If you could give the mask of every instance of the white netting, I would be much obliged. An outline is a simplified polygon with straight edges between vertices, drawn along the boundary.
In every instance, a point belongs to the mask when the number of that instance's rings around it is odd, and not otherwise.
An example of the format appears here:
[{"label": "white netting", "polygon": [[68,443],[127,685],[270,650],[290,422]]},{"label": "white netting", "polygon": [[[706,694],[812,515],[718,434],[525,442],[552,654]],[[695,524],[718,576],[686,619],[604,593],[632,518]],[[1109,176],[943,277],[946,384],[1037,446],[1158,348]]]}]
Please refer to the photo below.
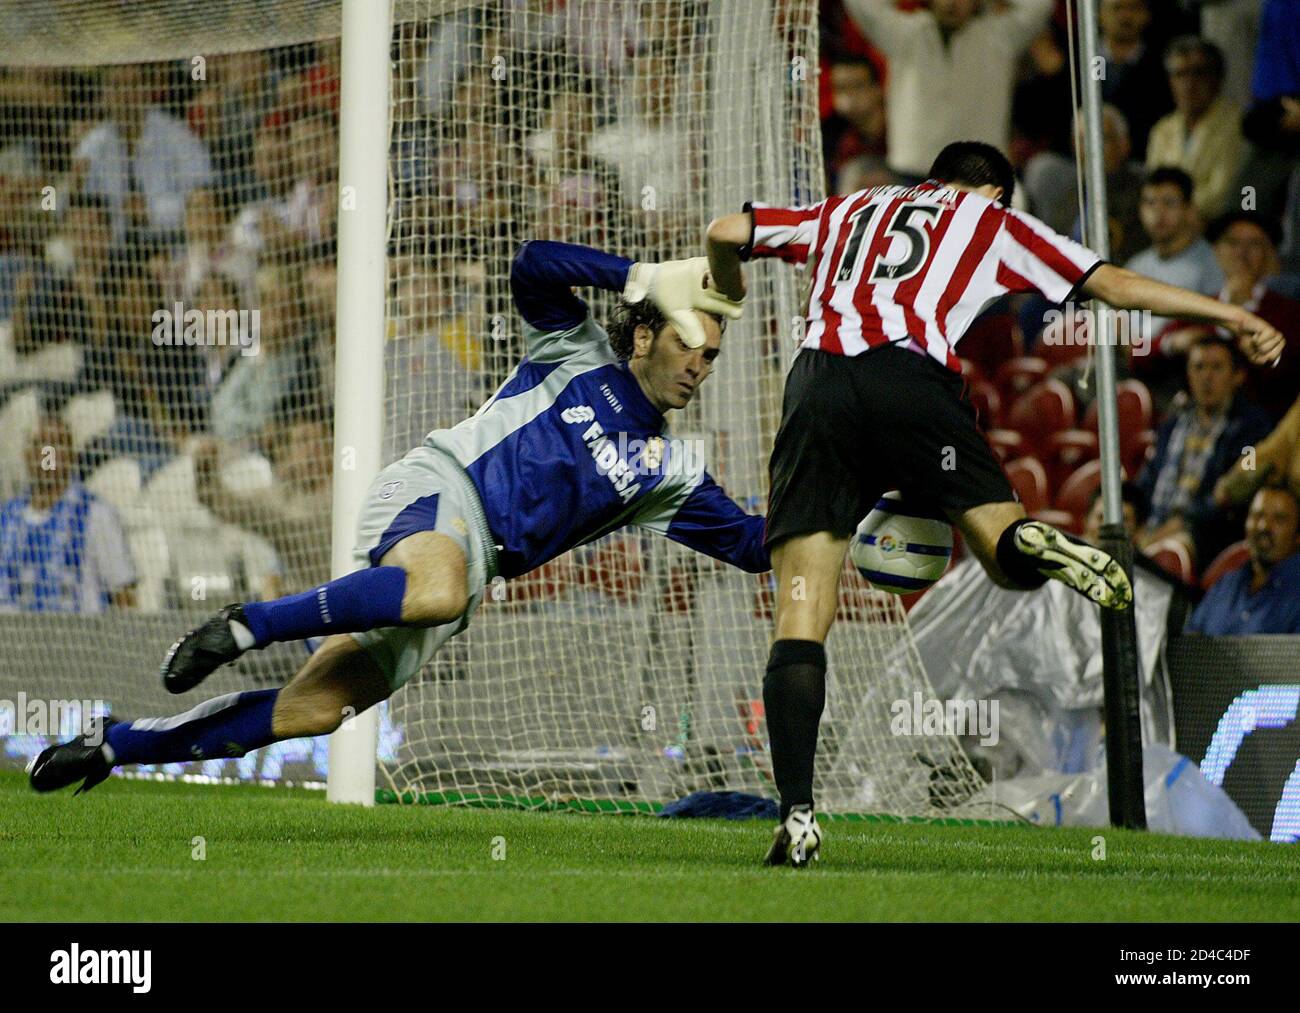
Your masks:
[{"label": "white netting", "polygon": [[[501,4],[430,18],[414,4],[402,22],[393,96],[393,285],[386,430],[388,456],[400,455],[426,428],[453,423],[484,398],[523,354],[520,323],[509,301],[507,266],[519,242],[529,237],[586,243],[646,261],[699,254],[707,220],[752,198],[775,202],[816,200],[821,171],[815,100],[816,6],[812,1],[717,3],[570,0],[567,4]],[[769,585],[650,535],[627,531],[574,551],[532,575],[493,587],[470,629],[393,700],[392,721],[403,737],[386,779],[405,798],[503,797],[534,806],[581,799],[611,805],[664,802],[698,789],[772,790],[762,717],[761,684],[771,626]],[[845,583],[843,616],[830,646],[832,669],[819,768],[819,797],[827,808],[930,814],[965,800],[977,782],[951,739],[891,736],[889,706],[926,686],[897,600],[867,591],[855,574]],[[758,510],[766,490],[766,456],[778,418],[781,382],[801,324],[801,277],[780,264],[752,267],[747,318],[728,329],[718,367],[693,404],[671,420],[675,433],[701,438],[715,475],[734,498]],[[609,313],[612,298],[585,292],[598,319]]]},{"label": "white netting", "polygon": [[[125,717],[174,712],[149,669],[174,634],[225,601],[297,591],[327,579],[333,371],[339,42],[338,2],[229,3],[208,5],[18,3],[0,16],[7,45],[0,80],[0,477],[5,498],[22,495],[34,477],[44,497],[6,545],[9,561],[33,558],[42,513],[76,476],[117,512],[123,532],[97,518],[94,587],[87,568],[10,566],[1,693],[102,699]],[[642,260],[698,254],[708,218],[752,199],[802,202],[820,197],[822,172],[816,110],[816,4],[811,0],[402,2],[395,7],[384,461],[473,410],[522,355],[520,323],[508,299],[508,263],[520,240],[538,237],[590,244]],[[574,799],[612,807],[665,802],[698,788],[772,791],[760,699],[771,619],[771,586],[655,537],[626,531],[566,555],[527,577],[491,588],[472,626],[391,701],[381,730],[381,780],[403,798],[502,798],[539,806]],[[898,603],[848,577],[830,646],[831,676],[818,777],[824,807],[925,816],[958,811],[979,783],[951,737],[891,735],[890,705],[929,690]],[[801,327],[801,275],[769,262],[750,269],[747,318],[729,328],[717,371],[672,428],[704,445],[713,473],[736,500],[761,510],[784,372]],[[191,344],[158,342],[155,309],[259,312],[227,321],[246,342],[255,319],[257,355],[218,341],[217,318],[204,315]],[[289,647],[255,655],[212,681],[214,690],[280,680],[302,656]],[[239,762],[242,771],[283,774],[291,761],[318,775],[324,749],[285,747]],[[34,611],[107,611],[92,621]],[[600,320],[611,298],[584,292]],[[30,446],[55,466],[24,460]]]},{"label": "white netting", "polygon": [[[125,717],[174,713],[181,702],[161,691],[155,671],[169,640],[226,601],[288,593],[328,578],[339,42],[315,35],[308,14],[331,8],[337,33],[337,4],[6,4],[0,18],[0,503],[0,620],[0,697],[99,699]],[[304,657],[297,645],[250,658],[210,687],[218,691],[283,681]],[[294,779],[323,778],[323,751],[285,746],[244,761],[208,764],[208,772],[269,773],[294,749],[305,758]],[[12,760],[40,746],[38,738],[4,743]]]}]

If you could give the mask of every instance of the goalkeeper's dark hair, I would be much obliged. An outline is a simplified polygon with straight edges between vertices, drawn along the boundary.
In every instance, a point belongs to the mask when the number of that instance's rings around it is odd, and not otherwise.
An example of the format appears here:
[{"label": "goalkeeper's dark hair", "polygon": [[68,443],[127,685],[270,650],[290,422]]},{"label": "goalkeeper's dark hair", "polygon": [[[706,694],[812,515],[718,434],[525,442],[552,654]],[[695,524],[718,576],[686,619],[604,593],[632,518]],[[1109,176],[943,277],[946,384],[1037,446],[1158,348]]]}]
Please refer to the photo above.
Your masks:
[{"label": "goalkeeper's dark hair", "polygon": [[[637,327],[643,325],[649,328],[656,337],[669,322],[652,299],[645,298],[635,304],[620,300],[608,319],[607,330],[611,347],[620,360],[625,361],[631,359],[634,349],[634,338]],[[726,319],[718,315],[705,311],[708,316],[717,322],[721,331],[725,332]]]},{"label": "goalkeeper's dark hair", "polygon": [[960,141],[951,143],[944,147],[934,161],[928,173],[929,178],[949,183],[958,183],[972,187],[991,185],[1002,187],[1000,204],[1010,207],[1015,185],[1015,175],[1009,160],[994,146],[979,141]]}]

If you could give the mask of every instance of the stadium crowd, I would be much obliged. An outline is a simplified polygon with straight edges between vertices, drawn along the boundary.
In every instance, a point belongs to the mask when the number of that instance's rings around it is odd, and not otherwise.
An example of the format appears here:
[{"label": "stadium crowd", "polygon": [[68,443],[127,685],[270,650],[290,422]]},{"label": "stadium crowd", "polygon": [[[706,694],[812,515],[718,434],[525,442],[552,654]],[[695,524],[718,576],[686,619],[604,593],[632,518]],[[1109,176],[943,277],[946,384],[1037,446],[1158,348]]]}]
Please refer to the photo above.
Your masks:
[{"label": "stadium crowd", "polygon": [[[210,593],[261,597],[326,580],[338,188],[339,44],[330,42],[210,57],[200,77],[187,62],[92,69],[0,69],[0,559],[0,608],[35,610],[159,609],[195,603],[196,579],[222,575]],[[1187,587],[1211,589],[1192,627],[1210,632],[1300,632],[1300,611],[1266,605],[1300,598],[1300,13],[1294,0],[1100,0],[1105,156],[1112,259],[1149,275],[1250,307],[1288,335],[1289,349],[1276,369],[1249,368],[1225,337],[1179,320],[1131,320],[1119,365],[1122,451],[1135,493],[1137,545]],[[681,252],[704,225],[673,214],[677,196],[699,188],[705,171],[686,139],[698,113],[706,33],[703,3],[575,0],[543,11],[523,0],[498,5],[398,27],[392,51],[405,72],[394,84],[386,461],[473,410],[519,354],[497,331],[511,314],[505,282],[510,254],[523,237],[630,246],[640,255]],[[819,91],[827,193],[918,179],[943,143],[973,137],[1008,151],[1022,180],[1016,202],[1058,230],[1082,238],[1066,3],[1047,0],[822,1]],[[1080,533],[1100,479],[1086,321],[1058,327],[1047,303],[1022,295],[990,306],[960,345],[971,396],[1028,510]],[[255,345],[159,343],[155,310],[257,310]],[[493,76],[501,53],[516,56],[508,78]]]}]

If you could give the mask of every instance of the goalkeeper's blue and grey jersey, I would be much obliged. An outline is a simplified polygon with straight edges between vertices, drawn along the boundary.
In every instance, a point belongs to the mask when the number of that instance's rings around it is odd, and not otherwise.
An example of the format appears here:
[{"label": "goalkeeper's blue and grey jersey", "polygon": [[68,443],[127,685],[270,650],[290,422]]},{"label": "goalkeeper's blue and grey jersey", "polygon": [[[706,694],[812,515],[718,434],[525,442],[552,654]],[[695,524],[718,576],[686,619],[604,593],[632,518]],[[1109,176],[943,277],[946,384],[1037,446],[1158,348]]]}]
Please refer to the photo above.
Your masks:
[{"label": "goalkeeper's blue and grey jersey", "polygon": [[571,548],[628,525],[637,525],[753,573],[770,569],[762,517],[746,513],[721,490],[693,452],[666,434],[664,416],[647,398],[628,366],[613,353],[606,334],[571,288],[587,284],[622,292],[631,261],[582,247],[546,241],[525,242],[513,261],[510,281],[515,303],[525,323],[526,355],[495,394],[472,416],[454,427],[429,433],[424,443],[448,452],[463,466],[476,487],[498,549],[498,573],[508,578],[524,574]]}]

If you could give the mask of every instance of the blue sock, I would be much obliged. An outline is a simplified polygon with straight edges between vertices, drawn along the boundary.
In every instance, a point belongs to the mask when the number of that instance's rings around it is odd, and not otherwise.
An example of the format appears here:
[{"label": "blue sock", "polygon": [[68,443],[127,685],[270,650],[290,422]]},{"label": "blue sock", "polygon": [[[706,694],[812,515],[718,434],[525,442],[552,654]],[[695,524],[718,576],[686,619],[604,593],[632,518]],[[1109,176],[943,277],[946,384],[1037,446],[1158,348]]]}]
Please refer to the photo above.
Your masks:
[{"label": "blue sock", "polygon": [[247,752],[278,740],[272,730],[272,712],[280,690],[272,689],[229,694],[205,701],[188,712],[169,718],[140,719],[134,722],[113,725],[107,730],[105,738],[114,755],[114,765],[142,763],[169,763],[242,756]]},{"label": "blue sock", "polygon": [[401,567],[382,566],[357,571],[302,593],[264,602],[249,602],[244,607],[245,621],[259,648],[273,642],[300,640],[313,636],[366,631],[377,628],[399,625],[401,621],[401,605],[406,586],[406,573]]}]

